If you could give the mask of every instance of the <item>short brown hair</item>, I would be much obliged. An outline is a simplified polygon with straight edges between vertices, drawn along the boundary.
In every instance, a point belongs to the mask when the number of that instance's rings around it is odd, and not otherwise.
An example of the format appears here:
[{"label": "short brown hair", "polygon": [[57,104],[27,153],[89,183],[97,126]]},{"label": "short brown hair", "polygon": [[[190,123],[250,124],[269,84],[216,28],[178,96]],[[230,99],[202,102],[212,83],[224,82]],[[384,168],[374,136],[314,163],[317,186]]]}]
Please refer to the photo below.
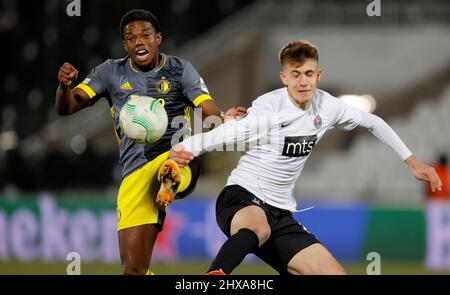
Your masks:
[{"label": "short brown hair", "polygon": [[291,42],[287,44],[280,50],[279,57],[280,64],[283,66],[289,63],[303,64],[307,59],[312,59],[318,62],[318,48],[314,45],[308,41],[299,39]]}]

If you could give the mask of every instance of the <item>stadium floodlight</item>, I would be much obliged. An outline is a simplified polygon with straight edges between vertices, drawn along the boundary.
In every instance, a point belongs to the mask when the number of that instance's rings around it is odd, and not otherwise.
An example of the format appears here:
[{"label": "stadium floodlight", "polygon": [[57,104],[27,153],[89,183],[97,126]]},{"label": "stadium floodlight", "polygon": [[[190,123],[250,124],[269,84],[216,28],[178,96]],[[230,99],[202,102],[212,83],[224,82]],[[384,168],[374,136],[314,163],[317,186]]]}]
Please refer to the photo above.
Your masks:
[{"label": "stadium floodlight", "polygon": [[18,137],[16,132],[12,130],[10,131],[5,131],[0,133],[0,151],[4,151],[11,150],[16,148],[18,144]]},{"label": "stadium floodlight", "polygon": [[364,94],[366,95],[358,95],[351,94],[347,95],[343,95],[338,97],[343,100],[347,104],[366,112],[371,113],[375,110],[376,106],[376,101],[374,97],[370,95]]}]

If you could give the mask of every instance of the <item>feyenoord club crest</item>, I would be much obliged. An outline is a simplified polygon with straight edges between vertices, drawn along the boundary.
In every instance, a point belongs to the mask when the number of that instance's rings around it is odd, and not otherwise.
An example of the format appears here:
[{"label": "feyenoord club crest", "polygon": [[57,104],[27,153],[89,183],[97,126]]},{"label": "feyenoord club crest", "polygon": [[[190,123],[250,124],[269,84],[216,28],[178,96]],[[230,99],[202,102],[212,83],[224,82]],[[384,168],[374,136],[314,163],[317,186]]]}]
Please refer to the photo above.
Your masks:
[{"label": "feyenoord club crest", "polygon": [[156,85],[156,89],[159,93],[164,94],[168,93],[170,91],[171,87],[171,85],[169,81],[163,77],[162,78],[162,79],[157,82]]},{"label": "feyenoord club crest", "polygon": [[320,116],[318,115],[317,115],[314,120],[314,124],[317,129],[319,129],[320,128],[322,124],[322,120]]}]

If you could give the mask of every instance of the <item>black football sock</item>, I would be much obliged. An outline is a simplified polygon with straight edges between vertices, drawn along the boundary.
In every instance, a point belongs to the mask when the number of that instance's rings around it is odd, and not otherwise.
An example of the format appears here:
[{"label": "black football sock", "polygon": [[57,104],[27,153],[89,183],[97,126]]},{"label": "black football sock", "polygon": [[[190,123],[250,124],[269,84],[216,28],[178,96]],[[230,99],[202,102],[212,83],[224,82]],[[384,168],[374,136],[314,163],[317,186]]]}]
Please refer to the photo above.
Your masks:
[{"label": "black football sock", "polygon": [[227,274],[230,274],[242,261],[248,253],[255,251],[258,247],[259,241],[257,235],[251,230],[247,228],[244,228],[239,230],[239,231],[228,239],[222,246],[214,260],[211,265],[208,271],[216,270],[220,269]]}]

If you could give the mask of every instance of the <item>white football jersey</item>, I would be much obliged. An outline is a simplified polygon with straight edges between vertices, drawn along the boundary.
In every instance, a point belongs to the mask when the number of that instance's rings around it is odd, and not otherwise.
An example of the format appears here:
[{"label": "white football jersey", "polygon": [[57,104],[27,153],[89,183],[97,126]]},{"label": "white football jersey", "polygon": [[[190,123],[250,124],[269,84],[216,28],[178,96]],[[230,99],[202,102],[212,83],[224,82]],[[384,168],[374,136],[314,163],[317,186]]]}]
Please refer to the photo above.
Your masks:
[{"label": "white football jersey", "polygon": [[211,131],[193,136],[182,142],[183,146],[196,156],[206,151],[217,150],[223,150],[224,145],[235,150],[247,150],[236,167],[228,178],[227,185],[240,185],[263,201],[278,208],[295,211],[297,206],[296,200],[293,194],[295,184],[302,171],[306,161],[314,148],[327,130],[337,126],[348,131],[359,125],[369,128],[377,137],[398,152],[403,160],[412,154],[399,138],[385,122],[376,116],[361,111],[348,105],[324,91],[318,89],[309,108],[305,111],[295,106],[288,96],[287,88],[281,88],[265,94],[256,99],[243,119],[226,123]]}]

